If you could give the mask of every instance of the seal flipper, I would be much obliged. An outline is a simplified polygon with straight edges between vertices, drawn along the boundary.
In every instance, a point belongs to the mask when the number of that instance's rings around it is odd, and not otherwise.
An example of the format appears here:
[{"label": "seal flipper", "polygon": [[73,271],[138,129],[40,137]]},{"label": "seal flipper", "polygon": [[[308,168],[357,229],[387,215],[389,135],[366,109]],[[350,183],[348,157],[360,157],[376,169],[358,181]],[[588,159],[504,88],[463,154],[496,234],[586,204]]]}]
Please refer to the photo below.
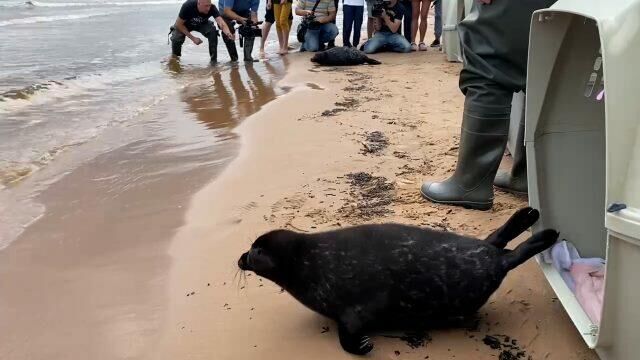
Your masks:
[{"label": "seal flipper", "polygon": [[364,330],[374,322],[378,313],[384,310],[387,305],[388,297],[387,293],[379,293],[367,298],[367,302],[353,306],[348,306],[343,309],[337,320],[338,324],[339,336],[340,342],[344,350],[355,355],[364,355],[373,350],[374,346],[371,342],[369,337],[365,335]]},{"label": "seal flipper", "polygon": [[374,346],[370,341],[369,337],[362,334],[360,330],[354,331],[349,329],[349,325],[345,324],[340,320],[338,326],[340,344],[345,351],[355,355],[365,355],[371,351]]},{"label": "seal flipper", "polygon": [[339,337],[340,343],[344,350],[355,355],[364,355],[370,352],[374,347],[369,337],[364,335],[363,332],[364,323],[362,318],[362,314],[358,312],[355,308],[351,307],[346,309],[337,321],[338,325]]},{"label": "seal flipper", "polygon": [[367,55],[365,58],[365,63],[369,64],[370,65],[380,65],[381,63],[380,61],[370,58]]},{"label": "seal flipper", "polygon": [[552,229],[548,229],[537,233],[511,251],[509,251],[503,255],[503,264],[506,271],[511,270],[528,260],[530,258],[552,246],[557,240],[559,236],[558,232]]},{"label": "seal flipper", "polygon": [[508,243],[510,241],[514,239],[535,223],[540,217],[539,211],[530,207],[526,207],[519,210],[510,217],[505,224],[488,236],[485,240],[494,246],[500,248],[504,248]]}]

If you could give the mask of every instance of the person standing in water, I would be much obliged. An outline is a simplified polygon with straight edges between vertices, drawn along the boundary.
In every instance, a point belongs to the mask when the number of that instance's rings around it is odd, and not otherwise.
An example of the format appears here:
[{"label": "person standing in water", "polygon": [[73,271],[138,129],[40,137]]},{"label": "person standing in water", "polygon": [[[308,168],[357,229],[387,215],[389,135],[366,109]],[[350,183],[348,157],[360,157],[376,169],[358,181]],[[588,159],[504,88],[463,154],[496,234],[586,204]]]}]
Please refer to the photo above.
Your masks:
[{"label": "person standing in water", "polygon": [[273,2],[273,8],[275,17],[276,25],[276,29],[280,46],[280,50],[277,52],[281,55],[284,55],[288,53],[288,43],[290,30],[291,26],[290,17],[292,14],[292,0],[268,0],[269,2]]},{"label": "person standing in water", "polygon": [[215,5],[212,5],[211,0],[187,0],[182,6],[175,24],[171,28],[170,37],[172,45],[172,56],[178,59],[181,55],[182,46],[187,36],[195,45],[200,45],[203,41],[199,38],[191,34],[192,31],[197,31],[208,39],[210,60],[213,65],[217,62],[217,52],[218,32],[209,18],[212,16],[225,36],[229,39],[233,40],[234,36],[230,31],[227,25],[224,21]]},{"label": "person standing in water", "polygon": [[[261,31],[262,31],[261,42],[260,48],[259,55],[262,59],[266,58],[265,47],[270,30],[272,26],[276,21],[272,1],[268,0],[266,3],[265,16]],[[293,12],[290,12],[288,23],[290,29],[292,25],[293,21]],[[290,50],[293,48],[289,45],[287,49]]]},{"label": "person standing in water", "polygon": [[[219,0],[219,5],[223,12],[222,16],[233,34],[235,34],[235,23],[238,23],[242,25],[247,25],[249,21],[254,24],[258,24],[257,12],[259,5],[259,0]],[[253,62],[252,53],[255,37],[248,37],[244,39],[243,51],[244,53],[244,61]],[[235,43],[235,39],[229,39],[225,38],[224,41],[232,61],[238,61],[238,55]]]}]

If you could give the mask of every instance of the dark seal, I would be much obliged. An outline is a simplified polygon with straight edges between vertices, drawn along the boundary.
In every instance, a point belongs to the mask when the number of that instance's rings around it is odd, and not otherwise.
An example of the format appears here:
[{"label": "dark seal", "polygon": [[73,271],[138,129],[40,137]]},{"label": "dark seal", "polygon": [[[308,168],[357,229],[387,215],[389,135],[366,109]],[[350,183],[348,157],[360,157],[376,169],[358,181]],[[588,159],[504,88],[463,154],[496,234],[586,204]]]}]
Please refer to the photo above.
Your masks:
[{"label": "dark seal", "polygon": [[312,234],[299,233],[286,230],[275,230],[261,236],[254,242],[250,250],[242,255],[238,262],[240,269],[251,271],[276,283],[309,308],[337,322],[340,342],[345,351],[363,356],[374,348],[366,334],[372,331],[389,329],[406,330],[473,316],[499,286],[508,272],[556,242],[559,233],[553,230],[545,230],[535,234],[513,250],[504,249],[507,244],[537,221],[539,214],[537,210],[526,208],[518,211],[500,228],[483,241],[453,233],[397,224],[365,225]]},{"label": "dark seal", "polygon": [[374,59],[370,58],[363,52],[354,48],[346,47],[335,47],[328,50],[316,53],[311,59],[311,61],[320,65],[338,66],[359,65],[363,64],[378,65],[382,63]]}]

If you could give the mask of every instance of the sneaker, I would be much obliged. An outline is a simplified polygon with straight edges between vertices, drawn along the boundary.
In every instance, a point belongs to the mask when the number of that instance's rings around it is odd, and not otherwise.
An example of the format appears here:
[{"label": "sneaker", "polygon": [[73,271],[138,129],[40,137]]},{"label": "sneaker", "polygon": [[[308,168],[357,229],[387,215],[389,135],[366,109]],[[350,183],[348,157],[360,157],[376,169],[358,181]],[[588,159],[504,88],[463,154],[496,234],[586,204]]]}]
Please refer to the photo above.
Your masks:
[{"label": "sneaker", "polygon": [[419,45],[419,51],[427,51],[427,47],[425,43],[423,42],[422,41]]},{"label": "sneaker", "polygon": [[440,41],[439,39],[435,39],[430,45],[430,47],[434,48],[442,46],[441,45]]},{"label": "sneaker", "polygon": [[411,51],[418,51],[418,47],[416,43],[411,43]]}]

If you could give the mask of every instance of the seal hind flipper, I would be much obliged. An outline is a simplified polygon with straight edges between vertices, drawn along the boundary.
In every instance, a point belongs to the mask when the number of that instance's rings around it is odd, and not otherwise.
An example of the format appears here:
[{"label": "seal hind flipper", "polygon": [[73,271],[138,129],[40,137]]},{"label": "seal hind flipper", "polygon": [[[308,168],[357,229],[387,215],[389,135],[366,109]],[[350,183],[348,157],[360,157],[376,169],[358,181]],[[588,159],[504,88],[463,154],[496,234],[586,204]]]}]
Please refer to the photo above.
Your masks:
[{"label": "seal hind flipper", "polygon": [[503,255],[503,263],[507,271],[511,270],[528,260],[530,258],[552,246],[557,241],[559,234],[556,230],[548,229],[535,234],[523,243],[518,246],[512,251],[510,251]]},{"label": "seal hind flipper", "polygon": [[365,58],[365,63],[369,64],[370,65],[380,65],[381,63],[380,61],[373,59],[367,56]]},{"label": "seal hind flipper", "polygon": [[491,244],[499,248],[504,248],[508,243],[510,241],[514,239],[534,224],[539,218],[539,211],[530,207],[526,207],[517,211],[514,215],[512,215],[506,223],[488,236],[485,240]]}]

